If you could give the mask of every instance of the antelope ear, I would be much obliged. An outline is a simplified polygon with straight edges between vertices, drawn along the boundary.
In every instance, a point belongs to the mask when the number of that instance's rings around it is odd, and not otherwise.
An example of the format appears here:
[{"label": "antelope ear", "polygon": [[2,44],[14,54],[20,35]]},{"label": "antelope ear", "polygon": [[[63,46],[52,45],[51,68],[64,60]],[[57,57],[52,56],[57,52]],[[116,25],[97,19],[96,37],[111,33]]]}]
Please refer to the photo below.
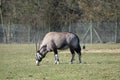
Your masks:
[{"label": "antelope ear", "polygon": [[46,45],[45,45],[41,48],[46,48],[48,46]]},{"label": "antelope ear", "polygon": [[39,51],[41,53],[46,50],[47,46],[48,45],[43,45]]}]

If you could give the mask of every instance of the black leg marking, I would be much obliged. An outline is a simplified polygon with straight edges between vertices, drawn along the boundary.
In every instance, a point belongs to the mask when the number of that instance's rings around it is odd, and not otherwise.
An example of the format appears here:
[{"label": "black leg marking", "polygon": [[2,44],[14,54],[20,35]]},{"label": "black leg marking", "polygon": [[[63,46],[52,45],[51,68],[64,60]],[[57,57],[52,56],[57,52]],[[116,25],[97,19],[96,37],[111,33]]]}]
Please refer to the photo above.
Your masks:
[{"label": "black leg marking", "polygon": [[74,60],[75,54],[75,53],[73,49],[71,48],[70,47],[70,51],[72,55],[71,62],[72,65]]}]

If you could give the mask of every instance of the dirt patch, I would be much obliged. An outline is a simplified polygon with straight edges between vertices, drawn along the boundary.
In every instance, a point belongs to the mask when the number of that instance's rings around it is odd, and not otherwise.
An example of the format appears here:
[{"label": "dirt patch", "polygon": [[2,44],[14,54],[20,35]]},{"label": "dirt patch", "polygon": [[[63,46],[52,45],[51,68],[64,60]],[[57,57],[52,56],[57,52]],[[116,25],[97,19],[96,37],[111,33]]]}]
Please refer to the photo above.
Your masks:
[{"label": "dirt patch", "polygon": [[120,49],[92,49],[90,50],[82,50],[82,52],[89,53],[103,53],[101,52],[108,53],[120,53]]}]

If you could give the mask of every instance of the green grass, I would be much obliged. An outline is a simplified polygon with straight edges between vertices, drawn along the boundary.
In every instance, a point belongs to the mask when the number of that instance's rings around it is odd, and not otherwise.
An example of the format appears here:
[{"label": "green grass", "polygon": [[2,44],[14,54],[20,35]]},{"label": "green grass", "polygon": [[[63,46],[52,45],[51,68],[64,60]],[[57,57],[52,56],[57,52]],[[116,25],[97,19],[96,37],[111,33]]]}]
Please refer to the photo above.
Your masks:
[{"label": "green grass", "polygon": [[[102,53],[104,52],[98,53],[85,53],[85,51],[82,55],[82,64],[76,64],[78,63],[78,59],[77,54],[75,58],[74,64],[69,64],[69,63],[71,56],[70,52],[68,50],[66,51],[59,51],[59,55],[60,61],[61,64],[57,65],[54,64],[54,58],[53,53],[48,53],[41,63],[40,66],[35,66],[35,45],[31,44],[0,44],[0,80],[119,80],[120,78],[120,53]],[[90,49],[120,49],[120,44],[108,44],[104,45],[100,44],[90,45],[87,44],[87,48]]]}]

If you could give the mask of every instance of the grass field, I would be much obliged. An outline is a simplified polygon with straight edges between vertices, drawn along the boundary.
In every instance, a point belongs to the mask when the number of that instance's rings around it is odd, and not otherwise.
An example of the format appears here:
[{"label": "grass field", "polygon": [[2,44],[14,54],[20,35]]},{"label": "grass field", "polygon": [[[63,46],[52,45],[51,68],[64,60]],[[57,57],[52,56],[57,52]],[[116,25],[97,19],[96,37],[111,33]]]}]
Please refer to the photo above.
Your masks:
[{"label": "grass field", "polygon": [[41,66],[35,66],[35,45],[33,44],[0,44],[0,80],[120,80],[120,44],[96,44],[92,45],[88,44],[85,46],[87,47],[86,50],[82,51],[82,64],[76,64],[78,63],[78,59],[77,54],[75,58],[74,64],[69,64],[70,62],[71,55],[69,51],[70,50],[60,51],[59,52],[60,63],[62,64],[56,65],[54,63],[54,58],[53,53],[48,53],[46,57],[45,57],[40,65]]}]

